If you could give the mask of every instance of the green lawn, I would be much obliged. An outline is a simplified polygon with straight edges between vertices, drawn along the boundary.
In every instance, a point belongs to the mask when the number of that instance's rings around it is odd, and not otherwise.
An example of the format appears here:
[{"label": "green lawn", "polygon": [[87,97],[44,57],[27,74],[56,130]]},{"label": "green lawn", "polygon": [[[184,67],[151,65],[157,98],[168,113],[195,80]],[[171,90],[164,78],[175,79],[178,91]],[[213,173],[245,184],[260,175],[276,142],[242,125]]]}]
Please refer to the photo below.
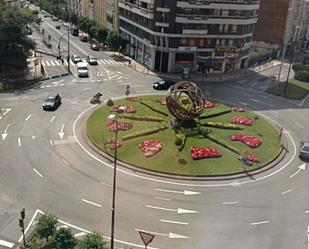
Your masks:
[{"label": "green lawn", "polygon": [[286,91],[284,94],[285,83],[280,83],[280,84],[277,90],[277,86],[267,89],[267,92],[275,95],[289,98],[294,99],[301,99],[306,96],[309,92],[309,83],[301,81],[294,79],[289,79],[289,82],[286,87]]},{"label": "green lawn", "polygon": [[34,80],[21,80],[10,82],[0,82],[0,92],[5,91],[16,90],[24,88],[32,85],[38,82],[40,80],[36,79],[32,79]]},{"label": "green lawn", "polygon": [[[275,157],[279,153],[281,149],[277,131],[267,122],[263,119],[260,116],[253,127],[242,126],[243,130],[239,131],[235,130],[227,130],[216,128],[211,128],[213,134],[223,139],[231,145],[243,153],[247,151],[261,158],[261,163],[250,167],[247,167],[238,160],[238,155],[223,147],[203,137],[188,137],[184,149],[179,154],[181,161],[177,157],[178,151],[175,145],[175,133],[172,127],[154,134],[125,141],[121,141],[122,145],[118,150],[118,156],[120,160],[148,169],[170,173],[198,176],[199,175],[221,175],[242,172],[245,170],[262,167]],[[87,132],[89,137],[96,146],[113,156],[113,151],[104,146],[104,141],[115,136],[114,132],[110,132],[106,127],[107,120],[106,119],[110,112],[108,106],[103,106],[95,111],[89,118],[87,124]],[[194,160],[191,158],[190,149],[192,145],[197,146],[210,146],[215,148],[222,152],[222,158]],[[246,145],[241,142],[234,142],[229,140],[229,136],[235,132],[240,132],[258,136],[262,138],[262,145],[255,149],[251,149]],[[148,158],[145,157],[138,147],[139,142],[152,139],[159,139],[163,145],[163,149],[155,156]],[[126,131],[119,131],[120,138],[128,134],[156,127],[162,126],[162,123],[145,121],[134,121],[121,118],[118,122],[129,122],[133,124],[133,129]],[[143,115],[154,116],[164,118],[169,122],[172,118],[171,114],[167,117],[151,110],[138,102],[132,102],[125,100],[115,101],[115,105],[126,104],[136,107],[136,115],[143,116]],[[230,119],[235,116],[245,116],[253,118],[257,115],[249,112],[231,112],[226,114],[215,117],[201,120],[201,122],[212,121],[218,121],[230,123]],[[142,96],[143,100],[154,107],[168,113],[168,111],[165,105],[160,105],[152,100],[159,96]],[[202,115],[206,115],[219,112],[221,110],[225,110],[231,107],[219,103],[217,107],[206,109]]]}]

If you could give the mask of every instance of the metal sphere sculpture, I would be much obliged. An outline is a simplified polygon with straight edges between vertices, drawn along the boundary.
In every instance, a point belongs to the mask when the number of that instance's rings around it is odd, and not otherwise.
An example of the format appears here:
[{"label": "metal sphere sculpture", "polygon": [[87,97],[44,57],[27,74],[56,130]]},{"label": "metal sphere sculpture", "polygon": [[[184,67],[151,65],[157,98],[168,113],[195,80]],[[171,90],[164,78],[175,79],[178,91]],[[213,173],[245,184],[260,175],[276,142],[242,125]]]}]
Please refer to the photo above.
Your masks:
[{"label": "metal sphere sculpture", "polygon": [[167,107],[170,112],[176,119],[183,120],[188,120],[196,118],[203,112],[204,106],[204,101],[201,90],[195,83],[188,81],[181,81],[171,86],[168,93],[166,97],[166,103]]}]

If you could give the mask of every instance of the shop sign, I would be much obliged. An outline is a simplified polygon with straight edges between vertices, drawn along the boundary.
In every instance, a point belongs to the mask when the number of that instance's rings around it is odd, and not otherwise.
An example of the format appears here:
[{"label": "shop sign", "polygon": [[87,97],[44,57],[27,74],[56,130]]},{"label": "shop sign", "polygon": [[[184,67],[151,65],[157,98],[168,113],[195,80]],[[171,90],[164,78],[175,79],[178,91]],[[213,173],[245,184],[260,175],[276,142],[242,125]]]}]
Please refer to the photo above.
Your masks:
[{"label": "shop sign", "polygon": [[197,49],[197,47],[190,47],[186,46],[185,46],[178,47],[178,50],[181,51],[190,52],[198,50]]},{"label": "shop sign", "polygon": [[236,51],[236,47],[222,46],[216,46],[215,49],[216,52],[224,52],[235,53]]}]

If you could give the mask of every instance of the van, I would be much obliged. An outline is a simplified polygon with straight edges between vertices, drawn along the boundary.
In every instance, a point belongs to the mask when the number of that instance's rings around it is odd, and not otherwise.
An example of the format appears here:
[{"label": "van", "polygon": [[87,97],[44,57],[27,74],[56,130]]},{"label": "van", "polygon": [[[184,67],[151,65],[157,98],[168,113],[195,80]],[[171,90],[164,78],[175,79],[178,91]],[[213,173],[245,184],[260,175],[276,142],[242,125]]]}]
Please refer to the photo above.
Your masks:
[{"label": "van", "polygon": [[88,66],[86,62],[78,62],[77,65],[77,71],[78,77],[87,77],[89,76],[88,71]]}]

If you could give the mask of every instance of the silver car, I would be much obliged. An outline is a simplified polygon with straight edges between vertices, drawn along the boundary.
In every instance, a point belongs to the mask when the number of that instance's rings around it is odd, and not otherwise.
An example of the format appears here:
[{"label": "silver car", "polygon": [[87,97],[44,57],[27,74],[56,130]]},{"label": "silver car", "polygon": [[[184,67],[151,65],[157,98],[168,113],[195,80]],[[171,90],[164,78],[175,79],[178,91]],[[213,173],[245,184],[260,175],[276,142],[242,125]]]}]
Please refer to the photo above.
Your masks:
[{"label": "silver car", "polygon": [[299,158],[304,159],[309,159],[309,141],[303,141],[300,143],[300,147]]}]

